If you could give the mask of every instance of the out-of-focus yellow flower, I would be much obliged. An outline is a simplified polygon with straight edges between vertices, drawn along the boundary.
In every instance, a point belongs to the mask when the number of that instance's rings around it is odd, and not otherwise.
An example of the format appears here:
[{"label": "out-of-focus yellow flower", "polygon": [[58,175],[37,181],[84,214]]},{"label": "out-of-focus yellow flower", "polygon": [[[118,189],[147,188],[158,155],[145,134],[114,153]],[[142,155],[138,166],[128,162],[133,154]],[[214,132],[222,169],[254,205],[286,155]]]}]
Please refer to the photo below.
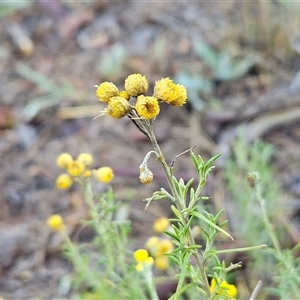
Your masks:
[{"label": "out-of-focus yellow flower", "polygon": [[168,239],[164,239],[162,240],[161,240],[158,246],[156,256],[161,256],[163,254],[170,253],[174,248],[174,246],[172,242]]},{"label": "out-of-focus yellow flower", "polygon": [[127,91],[123,90],[125,91],[121,91],[119,94],[119,96],[127,100],[131,99],[130,98],[130,96]]},{"label": "out-of-focus yellow flower", "polygon": [[67,169],[70,175],[77,177],[81,175],[85,170],[85,166],[81,161],[75,160],[73,162],[69,163]]},{"label": "out-of-focus yellow flower", "polygon": [[86,166],[90,166],[92,164],[93,158],[91,154],[87,153],[82,153],[78,155],[77,160],[77,161],[81,162]]},{"label": "out-of-focus yellow flower", "polygon": [[73,181],[72,177],[68,174],[62,174],[58,176],[56,180],[56,187],[59,189],[67,189],[72,186],[73,182]]},{"label": "out-of-focus yellow flower", "polygon": [[155,232],[159,233],[163,233],[165,229],[166,230],[169,227],[170,223],[168,219],[164,217],[157,219],[153,224],[153,228]]},{"label": "out-of-focus yellow flower", "polygon": [[159,114],[160,110],[159,104],[157,99],[158,98],[141,95],[137,98],[137,101],[135,107],[136,110],[140,117],[147,119],[152,119],[156,117]]},{"label": "out-of-focus yellow flower", "polygon": [[167,77],[168,78],[163,78],[160,80],[156,82],[154,89],[154,96],[158,98],[158,100],[160,100],[169,104],[177,106],[181,106],[186,103],[187,97],[187,93],[186,89],[183,85],[177,84],[175,84],[172,80]]},{"label": "out-of-focus yellow flower", "polygon": [[154,259],[150,256],[149,255],[147,250],[145,249],[139,249],[134,252],[134,257],[137,262],[136,269],[137,271],[141,271],[144,269],[145,265],[152,266],[154,262]]},{"label": "out-of-focus yellow flower", "polygon": [[56,160],[57,165],[62,168],[65,169],[67,168],[68,164],[72,162],[73,160],[73,159],[71,155],[67,153],[63,153],[59,155]]},{"label": "out-of-focus yellow flower", "polygon": [[92,174],[91,170],[85,170],[83,174],[83,177],[86,178],[90,178]]},{"label": "out-of-focus yellow flower", "polygon": [[149,257],[149,253],[148,252],[146,249],[139,249],[134,252],[134,257],[137,262],[141,263],[147,261]]},{"label": "out-of-focus yellow flower", "polygon": [[210,290],[213,294],[213,291],[216,295],[225,296],[230,299],[235,299],[235,298],[237,295],[237,287],[236,289],[235,285],[229,284],[225,281],[222,281],[220,284],[220,280],[216,281],[217,280],[213,278],[211,282],[210,289]]},{"label": "out-of-focus yellow flower", "polygon": [[105,183],[108,183],[113,179],[114,175],[113,170],[109,167],[102,167],[94,171],[94,175],[97,179],[98,180]]},{"label": "out-of-focus yellow flower", "polygon": [[97,86],[96,95],[100,101],[108,103],[112,97],[117,96],[118,96],[119,92],[118,88],[112,83],[110,82],[104,82]]},{"label": "out-of-focus yellow flower", "polygon": [[169,264],[169,259],[166,255],[162,255],[157,257],[156,257],[154,261],[154,264],[157,269],[162,270],[166,270],[168,268]]},{"label": "out-of-focus yellow flower", "polygon": [[146,92],[148,88],[148,83],[146,77],[140,74],[130,74],[125,80],[125,84],[124,86],[127,93],[131,96],[136,97],[142,94],[146,93]]},{"label": "out-of-focus yellow flower", "polygon": [[150,251],[151,255],[157,256],[156,255],[157,250],[159,243],[159,238],[155,236],[148,238],[147,242],[145,243],[145,247]]},{"label": "out-of-focus yellow flower", "polygon": [[123,117],[129,112],[130,106],[129,102],[124,98],[117,96],[116,97],[112,97],[109,102],[107,107],[102,113],[110,116],[114,118],[118,118],[118,119]]},{"label": "out-of-focus yellow flower", "polygon": [[57,214],[53,214],[55,215],[51,215],[47,220],[47,224],[49,228],[50,227],[53,230],[57,231],[61,231],[65,229],[65,225],[61,216]]}]

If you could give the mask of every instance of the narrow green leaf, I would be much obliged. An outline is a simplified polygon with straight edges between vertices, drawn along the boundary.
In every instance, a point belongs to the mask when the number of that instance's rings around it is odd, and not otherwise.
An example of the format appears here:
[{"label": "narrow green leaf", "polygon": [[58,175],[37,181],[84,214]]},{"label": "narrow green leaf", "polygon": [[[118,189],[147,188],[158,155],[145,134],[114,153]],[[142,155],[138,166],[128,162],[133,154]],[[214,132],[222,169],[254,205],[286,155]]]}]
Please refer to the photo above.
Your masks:
[{"label": "narrow green leaf", "polygon": [[214,228],[218,231],[229,237],[232,240],[234,240],[232,236],[224,230],[217,225],[212,222],[203,215],[197,212],[194,211],[190,213],[192,214],[196,217],[200,219],[209,225]]}]

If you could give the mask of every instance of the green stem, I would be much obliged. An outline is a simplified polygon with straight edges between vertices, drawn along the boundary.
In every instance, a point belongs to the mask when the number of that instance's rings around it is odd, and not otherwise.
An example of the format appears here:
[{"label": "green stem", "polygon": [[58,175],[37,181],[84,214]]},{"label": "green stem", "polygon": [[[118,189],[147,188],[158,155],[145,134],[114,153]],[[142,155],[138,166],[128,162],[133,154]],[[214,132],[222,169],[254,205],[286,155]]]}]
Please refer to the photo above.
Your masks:
[{"label": "green stem", "polygon": [[[151,122],[147,129],[148,136],[152,144],[154,149],[157,154],[157,159],[161,164],[169,186],[174,198],[177,208],[181,211],[187,208],[186,207],[184,199],[180,199],[180,197],[178,193],[174,183],[172,179],[172,175],[170,169],[167,164],[160,148],[158,144],[155,136],[153,130],[153,126]],[[203,282],[203,288],[209,298],[210,295],[210,289],[208,280],[205,271],[203,262],[198,251],[193,251],[193,255],[195,259],[199,272]],[[193,236],[191,228],[187,232],[187,236],[188,246],[192,246],[196,245]],[[182,217],[183,221],[185,222],[185,216]]]}]

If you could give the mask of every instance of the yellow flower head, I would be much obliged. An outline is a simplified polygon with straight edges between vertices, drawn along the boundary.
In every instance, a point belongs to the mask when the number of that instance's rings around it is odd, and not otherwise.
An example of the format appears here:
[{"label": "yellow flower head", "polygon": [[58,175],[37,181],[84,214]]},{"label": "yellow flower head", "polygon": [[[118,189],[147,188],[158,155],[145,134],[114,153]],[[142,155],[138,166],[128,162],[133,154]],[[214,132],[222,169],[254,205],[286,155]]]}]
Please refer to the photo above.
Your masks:
[{"label": "yellow flower head", "polygon": [[67,153],[63,153],[59,155],[56,160],[57,165],[62,168],[65,169],[67,168],[68,164],[72,162],[73,160],[73,159],[71,155]]},{"label": "yellow flower head", "polygon": [[124,117],[129,112],[130,106],[129,102],[124,98],[117,96],[116,97],[112,97],[109,102],[107,108],[102,113],[110,116],[114,118],[119,118],[117,119]]},{"label": "yellow flower head", "polygon": [[187,99],[187,92],[186,88],[182,85],[178,84],[176,84],[176,86],[178,94],[178,98],[170,103],[172,105],[177,106],[181,106],[185,104]]},{"label": "yellow flower head", "polygon": [[69,164],[67,168],[68,171],[71,176],[77,177],[81,175],[85,170],[85,166],[81,161],[75,160]]},{"label": "yellow flower head", "polygon": [[92,174],[93,173],[89,170],[85,170],[83,174],[83,177],[86,178],[90,178]]},{"label": "yellow flower head", "polygon": [[97,86],[96,95],[100,101],[108,103],[112,97],[117,96],[118,96],[119,92],[118,88],[112,83],[110,82],[104,82]]},{"label": "yellow flower head", "polygon": [[127,93],[131,96],[136,97],[142,94],[146,93],[146,92],[148,88],[148,83],[146,77],[140,74],[130,74],[125,80],[125,84],[124,86]]},{"label": "yellow flower head", "polygon": [[154,89],[154,96],[158,98],[158,100],[160,100],[167,103],[172,105],[181,106],[186,103],[187,97],[187,93],[186,89],[183,85],[177,84],[174,83],[171,79],[167,78],[162,78],[161,80],[156,82]]},{"label": "yellow flower head", "polygon": [[92,164],[93,158],[91,154],[87,153],[82,153],[77,157],[77,161],[81,162],[86,166],[90,166]]},{"label": "yellow flower head", "polygon": [[169,253],[174,249],[174,245],[173,244],[170,240],[166,239],[162,239],[164,240],[161,240],[158,246],[156,255],[159,256],[161,256],[163,254]]},{"label": "yellow flower head", "polygon": [[153,228],[155,232],[159,233],[163,233],[165,229],[166,230],[169,227],[170,223],[168,219],[164,217],[157,219],[153,224]]},{"label": "yellow flower head", "polygon": [[51,215],[47,220],[47,224],[52,230],[57,231],[61,231],[65,229],[65,225],[61,216],[57,214],[53,214],[55,215]]},{"label": "yellow flower head", "polygon": [[213,294],[213,291],[216,295],[225,296],[230,299],[235,299],[235,298],[237,295],[237,287],[236,289],[235,285],[229,284],[225,281],[222,281],[220,284],[220,280],[217,281],[213,278],[211,282],[210,289],[210,290]]},{"label": "yellow flower head", "polygon": [[119,94],[119,96],[127,100],[131,99],[130,98],[130,94],[129,96],[128,92],[125,91],[125,89],[123,92],[122,90]]},{"label": "yellow flower head", "polygon": [[140,95],[137,99],[137,101],[135,107],[136,110],[140,117],[147,119],[152,119],[156,117],[159,114],[160,110],[159,104],[157,98],[148,96]]},{"label": "yellow flower head", "polygon": [[156,257],[154,263],[155,267],[160,270],[166,270],[168,268],[169,264],[169,258],[167,256],[163,255]]},{"label": "yellow flower head", "polygon": [[146,268],[144,267],[151,267],[153,265],[154,261],[154,259],[153,258],[149,256],[146,260],[142,262],[138,262],[136,265],[136,267],[135,267],[137,271],[142,271]]},{"label": "yellow flower head", "polygon": [[139,249],[134,252],[134,257],[136,261],[140,263],[144,262],[148,259],[149,255],[147,250],[145,249]]},{"label": "yellow flower head", "polygon": [[97,179],[98,180],[105,183],[108,183],[113,179],[114,175],[113,170],[109,167],[102,167],[94,171],[94,175]]},{"label": "yellow flower head", "polygon": [[145,247],[150,251],[151,255],[152,255],[156,256],[157,250],[159,243],[159,238],[155,236],[151,236],[153,237],[148,238],[147,242],[145,243]]},{"label": "yellow flower head", "polygon": [[72,186],[73,182],[73,181],[72,177],[68,174],[62,174],[58,176],[56,180],[56,187],[59,189],[67,189]]}]

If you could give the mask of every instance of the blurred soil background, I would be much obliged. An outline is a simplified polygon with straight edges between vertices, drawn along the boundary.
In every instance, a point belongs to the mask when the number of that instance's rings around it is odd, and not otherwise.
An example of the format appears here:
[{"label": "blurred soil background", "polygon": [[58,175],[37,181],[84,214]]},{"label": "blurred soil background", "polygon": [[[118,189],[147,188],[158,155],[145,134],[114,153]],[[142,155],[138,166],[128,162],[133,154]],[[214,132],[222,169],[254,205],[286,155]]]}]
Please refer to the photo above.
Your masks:
[{"label": "blurred soil background", "polygon": [[[68,191],[60,191],[55,188],[55,179],[61,172],[54,161],[61,152],[68,152],[75,157],[82,152],[90,152],[94,158],[94,167],[111,166],[116,174],[112,184],[118,200],[123,202],[119,214],[132,221],[132,237],[136,243],[142,245],[147,237],[152,235],[152,223],[157,217],[170,216],[169,203],[152,203],[145,214],[142,199],[166,184],[162,171],[154,158],[149,165],[155,177],[153,185],[147,186],[140,184],[138,168],[151,145],[128,118],[116,120],[106,116],[93,120],[104,107],[96,98],[94,85],[111,80],[122,90],[125,77],[132,73],[145,74],[152,90],[155,81],[167,76],[188,87],[189,101],[184,108],[164,106],[155,123],[155,130],[163,151],[169,162],[178,154],[196,145],[195,151],[207,158],[219,152],[223,153],[205,191],[219,209],[234,200],[228,191],[222,170],[231,155],[238,131],[242,130],[247,148],[256,140],[261,139],[274,145],[275,151],[271,163],[276,171],[273,178],[283,192],[290,211],[279,211],[278,223],[283,220],[289,234],[286,240],[290,247],[299,242],[300,153],[299,149],[300,131],[300,7],[298,3],[281,1],[220,1],[216,2],[162,1],[41,1],[0,1],[0,255],[0,296],[4,299],[51,299],[69,297],[62,279],[72,272],[71,266],[62,256],[60,250],[62,241],[59,235],[51,233],[44,223],[48,216],[55,213],[61,214],[66,221],[71,238],[76,242],[88,241],[94,234],[80,225],[80,221],[88,216],[80,191],[75,187]],[[175,173],[184,180],[196,175],[188,155],[183,155],[175,161]],[[246,266],[243,276],[248,279],[239,284],[246,289],[254,289]],[[96,192],[105,191],[106,185],[94,182]],[[243,245],[243,236],[238,236],[235,243]]]}]

